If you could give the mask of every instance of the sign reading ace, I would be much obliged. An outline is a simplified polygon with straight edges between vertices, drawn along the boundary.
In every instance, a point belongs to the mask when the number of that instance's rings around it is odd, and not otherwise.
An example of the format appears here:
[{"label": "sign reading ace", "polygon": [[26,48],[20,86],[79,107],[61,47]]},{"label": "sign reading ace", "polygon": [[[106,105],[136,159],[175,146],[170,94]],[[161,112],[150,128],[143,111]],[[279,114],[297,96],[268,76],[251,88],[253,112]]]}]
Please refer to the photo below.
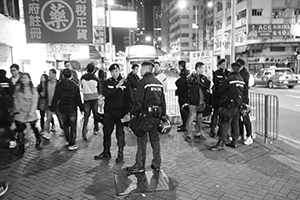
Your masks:
[{"label": "sign reading ace", "polygon": [[92,43],[93,37],[92,17],[92,13],[91,0],[23,0],[24,8],[24,14],[26,29],[26,33],[27,43],[83,43],[87,44]]}]

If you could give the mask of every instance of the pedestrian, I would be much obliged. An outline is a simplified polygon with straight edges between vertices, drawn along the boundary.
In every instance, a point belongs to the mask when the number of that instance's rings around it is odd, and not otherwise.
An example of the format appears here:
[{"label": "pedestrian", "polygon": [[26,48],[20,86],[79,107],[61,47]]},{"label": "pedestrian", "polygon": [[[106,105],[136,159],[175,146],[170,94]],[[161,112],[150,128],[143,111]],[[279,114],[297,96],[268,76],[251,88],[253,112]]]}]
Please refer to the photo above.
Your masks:
[{"label": "pedestrian", "polygon": [[145,170],[146,155],[148,135],[149,134],[150,143],[153,151],[153,158],[151,168],[157,172],[160,170],[161,164],[161,150],[159,138],[158,129],[160,123],[160,119],[166,119],[166,107],[165,96],[163,90],[163,86],[161,82],[154,77],[153,70],[153,64],[149,62],[143,62],[141,69],[141,74],[143,78],[139,82],[136,95],[136,100],[134,105],[133,114],[135,116],[142,116],[146,117],[150,124],[151,129],[146,134],[146,132],[141,136],[137,138],[137,151],[134,165],[125,169],[128,171],[134,173],[140,172],[144,172]]},{"label": "pedestrian", "polygon": [[163,86],[164,92],[167,92],[167,77],[161,70],[161,66],[159,62],[155,62],[154,65],[154,71],[153,73],[157,79],[161,82]]},{"label": "pedestrian", "polygon": [[135,99],[136,92],[137,90],[137,86],[140,79],[138,75],[139,67],[139,65],[137,64],[133,64],[131,68],[133,70],[128,74],[127,79],[130,85],[132,92],[133,98]]},{"label": "pedestrian", "polygon": [[110,159],[111,157],[110,146],[111,148],[111,135],[113,131],[116,125],[116,135],[118,150],[118,154],[116,160],[117,163],[123,161],[123,154],[125,143],[125,137],[124,128],[123,124],[121,120],[125,115],[131,111],[133,101],[132,97],[132,93],[128,81],[122,77],[120,71],[120,66],[114,62],[109,68],[112,77],[108,79],[104,82],[103,89],[103,94],[105,98],[104,108],[103,135],[103,152],[98,155],[94,156],[94,160],[103,159]]},{"label": "pedestrian", "polygon": [[188,92],[187,77],[189,74],[189,73],[186,68],[186,62],[182,60],[178,62],[178,64],[180,72],[179,77],[176,81],[175,83],[177,87],[175,94],[177,97],[178,95],[178,103],[180,108],[180,112],[182,121],[182,125],[178,126],[177,132],[184,132],[186,131],[186,127],[187,115],[183,110],[183,105],[187,103],[188,101]]},{"label": "pedestrian", "polygon": [[[79,81],[77,73],[73,68],[73,67],[70,61],[65,61],[64,64],[65,69],[70,69],[72,73],[71,79],[74,83],[78,85],[79,83]],[[65,77],[64,78],[63,69],[60,74],[60,78],[59,79],[60,81],[64,79]]]},{"label": "pedestrian", "polygon": [[18,134],[18,141],[19,149],[16,156],[23,156],[25,152],[25,135],[24,131],[26,128],[26,123],[29,123],[31,128],[35,134],[36,142],[35,147],[40,150],[41,138],[38,128],[36,127],[36,123],[38,119],[37,113],[38,97],[38,93],[34,87],[30,76],[27,72],[20,75],[20,82],[16,85],[14,95],[14,118]]},{"label": "pedestrian", "polygon": [[217,70],[213,72],[213,76],[212,99],[213,115],[212,113],[211,124],[210,135],[211,137],[215,137],[217,135],[216,130],[217,124],[218,126],[219,118],[217,114],[217,111],[219,107],[220,101],[222,95],[220,91],[219,90],[219,86],[222,81],[228,76],[230,72],[226,68],[226,64],[227,64],[225,59],[220,59],[217,64],[218,68]]},{"label": "pedestrian", "polygon": [[[252,132],[252,125],[250,119],[249,113],[247,113],[243,115],[242,116],[240,119],[240,133],[241,135],[245,145],[250,145],[253,143]],[[239,60],[235,61],[241,65],[241,68],[239,72],[243,79],[245,83],[245,84],[243,92],[243,103],[247,105],[249,105],[249,80],[250,76],[249,72],[245,66],[245,61],[241,59],[237,59]],[[246,132],[246,139],[244,139],[244,126],[245,124]]]},{"label": "pedestrian", "polygon": [[10,67],[10,69],[12,76],[10,79],[11,81],[11,87],[10,85],[11,95],[15,94],[14,93],[14,90],[16,85],[19,81],[21,74],[21,72],[19,70],[19,65],[15,64],[12,64]]},{"label": "pedestrian", "polygon": [[[47,100],[48,96],[47,91],[47,87],[49,79],[48,75],[43,73],[40,79],[40,83],[37,87],[38,95],[39,93],[38,105],[38,109],[40,113],[40,126],[42,130],[42,136],[43,138],[48,140],[50,139],[49,134],[44,128],[46,114],[47,104]],[[54,122],[52,119],[52,123],[54,124]]]},{"label": "pedestrian", "polygon": [[233,71],[219,86],[219,91],[222,95],[220,101],[220,106],[218,110],[218,115],[220,116],[220,120],[218,133],[219,137],[218,143],[214,146],[209,149],[215,151],[223,150],[224,146],[225,140],[230,129],[231,126],[232,130],[232,135],[233,139],[231,143],[225,145],[233,148],[237,148],[237,144],[239,133],[239,128],[240,106],[242,105],[243,97],[243,92],[245,83],[243,79],[239,73],[240,68],[241,68],[240,64],[235,62],[230,65]]},{"label": "pedestrian", "polygon": [[195,65],[195,70],[196,72],[191,75],[187,78],[188,90],[188,96],[189,112],[187,120],[187,131],[185,134],[185,141],[190,142],[192,142],[193,135],[192,126],[193,122],[196,116],[196,133],[194,137],[195,139],[206,140],[205,136],[203,135],[202,124],[203,117],[203,113],[207,105],[209,105],[208,91],[210,87],[210,82],[207,77],[203,75],[204,69],[204,63],[198,61]]},{"label": "pedestrian", "polygon": [[68,150],[72,151],[78,149],[78,146],[76,145],[77,125],[77,107],[79,107],[81,112],[84,110],[80,95],[80,91],[78,86],[72,80],[72,71],[69,69],[64,69],[63,72],[64,79],[57,84],[52,102],[50,111],[55,112],[57,107],[61,116],[65,137],[68,143]]},{"label": "pedestrian", "polygon": [[[12,123],[13,122],[9,120],[12,120],[11,116],[9,114],[9,110],[11,110],[13,105],[13,102],[11,94],[11,81],[6,76],[6,71],[2,69],[0,69],[0,87],[1,87],[0,91],[1,99],[2,97],[4,102],[0,103],[1,110],[0,110],[3,115],[4,115],[5,121],[4,119],[0,120],[0,124],[3,124],[1,126],[4,128],[5,132],[9,138],[10,139],[9,148],[15,148],[17,144],[15,140],[14,134],[10,127]],[[5,123],[3,122],[6,121]]]},{"label": "pedestrian", "polygon": [[87,73],[81,77],[81,86],[83,94],[84,104],[84,119],[82,133],[82,138],[87,141],[87,134],[88,130],[87,128],[88,122],[91,112],[92,111],[94,118],[94,127],[93,129],[94,135],[97,135],[99,132],[98,120],[97,122],[95,115],[96,116],[98,112],[98,100],[99,96],[101,93],[101,88],[99,79],[95,76],[94,71],[95,73],[95,67],[94,63],[89,63],[87,66]]}]

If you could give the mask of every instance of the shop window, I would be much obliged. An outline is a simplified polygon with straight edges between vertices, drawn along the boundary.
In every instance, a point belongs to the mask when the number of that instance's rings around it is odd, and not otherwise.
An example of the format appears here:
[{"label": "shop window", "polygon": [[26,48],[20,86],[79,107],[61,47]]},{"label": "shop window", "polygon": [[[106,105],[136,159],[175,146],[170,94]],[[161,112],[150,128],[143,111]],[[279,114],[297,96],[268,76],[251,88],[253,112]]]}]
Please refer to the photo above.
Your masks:
[{"label": "shop window", "polygon": [[263,9],[252,9],[252,16],[262,16],[262,13]]},{"label": "shop window", "polygon": [[239,20],[246,17],[247,14],[246,13],[247,10],[246,9],[242,11],[237,14],[237,20]]},{"label": "shop window", "polygon": [[270,52],[285,52],[285,47],[270,47]]},{"label": "shop window", "polygon": [[274,19],[280,18],[284,18],[285,17],[285,13],[286,9],[284,8],[273,8],[273,12],[272,15]]}]

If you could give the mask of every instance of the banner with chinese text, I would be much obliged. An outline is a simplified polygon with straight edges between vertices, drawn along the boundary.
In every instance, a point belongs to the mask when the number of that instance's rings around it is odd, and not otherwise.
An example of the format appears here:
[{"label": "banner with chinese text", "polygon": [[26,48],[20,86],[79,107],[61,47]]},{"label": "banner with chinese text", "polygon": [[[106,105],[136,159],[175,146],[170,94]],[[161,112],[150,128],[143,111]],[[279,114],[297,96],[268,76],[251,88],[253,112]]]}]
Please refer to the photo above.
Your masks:
[{"label": "banner with chinese text", "polygon": [[91,0],[23,0],[24,8],[24,15],[26,30],[26,35],[27,43],[81,43],[86,44],[93,43],[92,9]]},{"label": "banner with chinese text", "polygon": [[203,62],[204,64],[204,75],[208,77],[208,79],[212,80],[213,60],[213,51],[208,50],[204,51],[196,51],[190,52],[190,66],[193,72],[195,69],[195,64],[198,62]]}]

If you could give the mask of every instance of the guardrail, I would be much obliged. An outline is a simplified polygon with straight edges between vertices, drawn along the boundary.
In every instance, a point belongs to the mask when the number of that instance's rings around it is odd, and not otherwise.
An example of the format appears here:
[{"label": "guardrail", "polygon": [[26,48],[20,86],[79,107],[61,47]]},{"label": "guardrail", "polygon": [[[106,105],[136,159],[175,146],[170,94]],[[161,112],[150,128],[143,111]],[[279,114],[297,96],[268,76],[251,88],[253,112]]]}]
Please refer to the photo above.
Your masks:
[{"label": "guardrail", "polygon": [[[267,95],[260,93],[256,93],[250,92],[249,94],[251,110],[250,117],[252,124],[252,129],[253,133],[263,136],[266,143],[268,139],[276,140],[278,138],[279,114],[279,100],[277,96],[271,95]],[[168,115],[178,117],[175,119],[175,123],[179,123],[180,119],[180,113],[177,96],[175,96],[175,90],[167,90],[169,91],[165,94],[167,107],[167,111]],[[204,118],[203,123],[210,124],[211,115]]]}]

